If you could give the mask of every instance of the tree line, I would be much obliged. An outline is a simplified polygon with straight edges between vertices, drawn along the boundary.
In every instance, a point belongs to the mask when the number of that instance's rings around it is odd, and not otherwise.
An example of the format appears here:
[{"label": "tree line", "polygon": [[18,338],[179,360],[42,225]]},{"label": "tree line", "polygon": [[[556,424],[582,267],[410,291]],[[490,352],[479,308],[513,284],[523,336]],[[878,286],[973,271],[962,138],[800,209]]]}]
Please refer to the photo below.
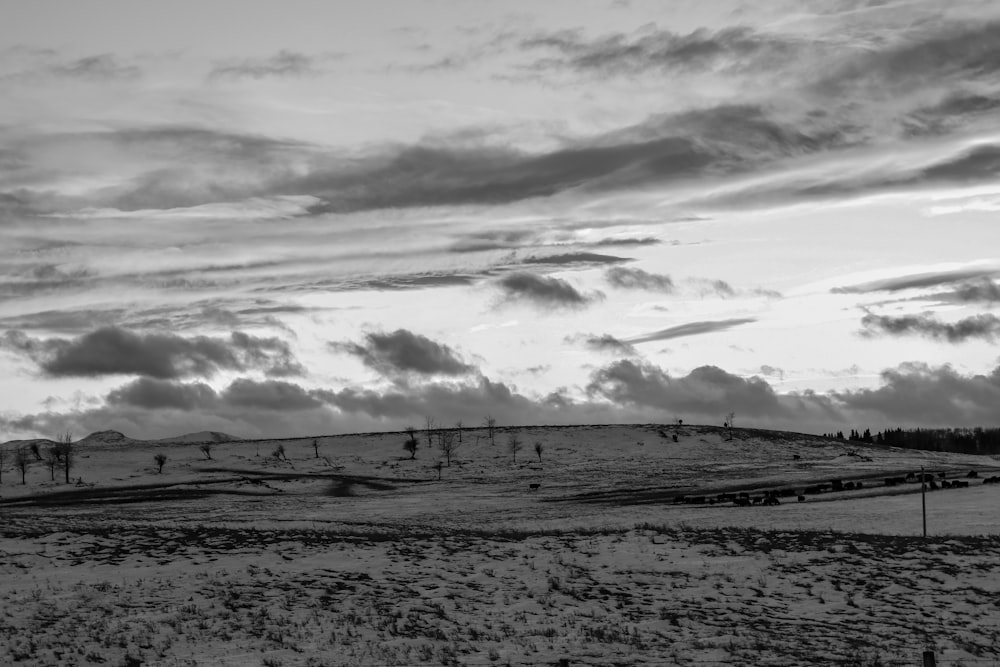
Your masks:
[{"label": "tree line", "polygon": [[992,455],[1000,454],[1000,428],[975,427],[971,428],[918,428],[906,429],[898,428],[873,433],[867,428],[862,432],[852,428],[846,438],[843,431],[825,434],[825,437],[846,441],[930,451],[952,452],[969,454]]}]

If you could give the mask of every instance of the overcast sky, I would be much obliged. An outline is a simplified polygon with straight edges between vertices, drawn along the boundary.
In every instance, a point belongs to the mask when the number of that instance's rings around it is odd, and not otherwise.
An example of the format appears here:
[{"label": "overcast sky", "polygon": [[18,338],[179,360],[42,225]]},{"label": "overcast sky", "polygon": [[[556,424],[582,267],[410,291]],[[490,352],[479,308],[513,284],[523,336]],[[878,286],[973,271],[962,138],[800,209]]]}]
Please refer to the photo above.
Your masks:
[{"label": "overcast sky", "polygon": [[504,425],[670,421],[719,424],[732,411],[738,425],[820,432],[857,427],[1000,425],[1000,3],[845,0],[822,2],[611,1],[483,2],[470,0],[134,2],[130,0],[37,0],[7,4],[0,36],[0,440],[114,429],[144,439],[209,429],[250,437],[400,429],[430,416],[443,424],[479,425],[488,413]]}]

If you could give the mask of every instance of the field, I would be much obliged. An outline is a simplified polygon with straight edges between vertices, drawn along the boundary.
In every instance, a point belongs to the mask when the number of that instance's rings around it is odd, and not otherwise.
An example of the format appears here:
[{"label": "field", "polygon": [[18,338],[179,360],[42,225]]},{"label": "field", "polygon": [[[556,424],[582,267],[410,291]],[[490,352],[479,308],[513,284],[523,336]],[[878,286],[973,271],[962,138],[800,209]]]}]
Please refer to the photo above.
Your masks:
[{"label": "field", "polygon": [[[0,664],[49,665],[462,665],[613,664],[688,665],[919,664],[924,649],[934,650],[939,665],[1000,665],[1000,486],[981,483],[996,472],[997,461],[983,457],[869,447],[798,434],[696,426],[639,425],[501,428],[492,444],[485,429],[466,429],[450,467],[423,436],[414,459],[404,450],[401,432],[278,441],[219,441],[203,452],[197,435],[167,442],[136,442],[109,431],[78,442],[69,485],[38,461],[28,469],[24,483],[8,460],[0,487]],[[970,486],[926,494],[928,538],[922,538],[920,483],[885,486],[883,480],[923,469],[941,479],[970,481]],[[722,494],[761,496],[768,490],[793,491],[774,506],[708,503]],[[862,489],[797,495],[807,487],[833,480],[862,482]],[[514,459],[506,444],[512,434],[525,444]],[[705,504],[679,502],[679,497],[705,497]],[[161,474],[154,455],[167,456]]]}]

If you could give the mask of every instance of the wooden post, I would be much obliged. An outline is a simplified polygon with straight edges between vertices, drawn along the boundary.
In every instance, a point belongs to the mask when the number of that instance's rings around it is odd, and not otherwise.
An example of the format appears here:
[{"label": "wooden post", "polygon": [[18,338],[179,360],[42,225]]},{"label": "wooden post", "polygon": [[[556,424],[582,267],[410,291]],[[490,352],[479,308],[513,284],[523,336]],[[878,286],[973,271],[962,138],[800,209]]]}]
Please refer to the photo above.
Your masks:
[{"label": "wooden post", "polygon": [[[921,470],[921,490],[922,512],[923,536],[925,539],[927,536],[926,509],[925,493],[926,487],[924,468],[922,465]],[[926,652],[925,654],[925,661],[926,659]]]},{"label": "wooden post", "polygon": [[935,656],[934,652],[930,650],[925,650],[923,653],[923,667],[936,667],[936,663]]}]

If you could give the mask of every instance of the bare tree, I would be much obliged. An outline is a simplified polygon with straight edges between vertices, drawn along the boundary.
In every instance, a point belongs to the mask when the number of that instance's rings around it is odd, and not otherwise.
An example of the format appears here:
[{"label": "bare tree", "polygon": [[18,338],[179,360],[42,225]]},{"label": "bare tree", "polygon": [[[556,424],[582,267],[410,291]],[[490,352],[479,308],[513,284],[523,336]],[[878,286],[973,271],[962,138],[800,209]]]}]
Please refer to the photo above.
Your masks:
[{"label": "bare tree", "polygon": [[463,423],[460,419],[459,421],[457,421],[455,426],[457,433],[458,441],[461,446],[462,442],[462,437]]},{"label": "bare tree", "polygon": [[272,456],[275,460],[282,461],[286,461],[285,449],[283,444],[278,444],[276,448],[272,451]]},{"label": "bare tree", "polygon": [[314,458],[319,458],[318,449],[318,439],[314,439],[312,443],[312,445],[314,449]]},{"label": "bare tree", "polygon": [[162,469],[165,464],[167,460],[167,455],[160,453],[154,456],[154,460],[157,465],[159,474],[162,474]]},{"label": "bare tree", "polygon": [[727,439],[731,441],[733,438],[733,432],[735,416],[735,412],[729,412],[725,419],[724,426],[728,431],[728,437]]},{"label": "bare tree", "polygon": [[433,447],[433,437],[435,426],[435,421],[433,417],[427,416],[425,418],[425,431],[427,439],[427,443],[428,447]]},{"label": "bare tree", "polygon": [[440,461],[437,461],[434,466],[438,473],[438,481],[440,481],[441,480],[442,464]]},{"label": "bare tree", "polygon": [[30,451],[36,461],[42,461],[43,458],[39,449],[38,443],[32,443],[30,446]]},{"label": "bare tree", "polygon": [[2,475],[3,467],[8,457],[8,453],[6,449],[0,447],[0,482],[2,482]]},{"label": "bare tree", "polygon": [[439,431],[438,442],[438,446],[442,453],[446,458],[448,467],[450,467],[452,457],[456,454],[461,445],[455,436],[455,432],[448,430]]},{"label": "bare tree", "polygon": [[403,446],[404,450],[410,453],[410,458],[415,459],[415,454],[419,446],[416,429],[412,426],[408,426],[405,430],[407,437]]},{"label": "bare tree", "polygon": [[495,442],[496,420],[493,416],[487,415],[484,424],[488,432],[488,437],[490,438],[491,444],[495,446]]},{"label": "bare tree", "polygon": [[54,445],[46,449],[45,454],[45,463],[50,473],[50,481],[54,481],[55,472],[58,468],[61,462],[61,455],[58,448],[58,445]]},{"label": "bare tree", "polygon": [[14,463],[16,468],[20,471],[22,478],[22,486],[26,483],[25,479],[27,470],[30,466],[32,459],[29,449],[25,447],[19,447],[15,450],[14,457]]},{"label": "bare tree", "polygon": [[203,453],[207,460],[212,460],[211,452],[212,450],[212,443],[204,443],[199,446],[199,450]]},{"label": "bare tree", "polygon": [[74,456],[74,446],[71,433],[67,431],[58,438],[56,446],[59,457],[61,460],[64,472],[65,483],[70,484],[70,472],[72,467]]},{"label": "bare tree", "polygon": [[511,453],[513,460],[516,464],[516,455],[523,447],[523,442],[514,433],[510,433],[508,437],[507,446],[508,451]]},{"label": "bare tree", "polygon": [[534,450],[538,457],[540,463],[542,459],[542,453],[544,448],[542,443],[539,441],[534,442]]}]

